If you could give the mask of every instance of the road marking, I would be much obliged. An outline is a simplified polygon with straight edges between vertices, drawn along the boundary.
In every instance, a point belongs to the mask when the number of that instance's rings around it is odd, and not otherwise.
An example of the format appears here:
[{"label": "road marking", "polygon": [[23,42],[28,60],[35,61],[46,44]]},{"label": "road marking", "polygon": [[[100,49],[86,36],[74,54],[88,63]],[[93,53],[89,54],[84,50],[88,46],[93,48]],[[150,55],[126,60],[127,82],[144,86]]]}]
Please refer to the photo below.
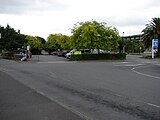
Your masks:
[{"label": "road marking", "polygon": [[57,75],[55,73],[51,72],[50,71],[50,76],[54,78],[57,78]]},{"label": "road marking", "polygon": [[155,107],[160,108],[160,106],[158,105],[153,104],[149,103],[146,103],[150,106],[151,106]]},{"label": "road marking", "polygon": [[6,72],[6,69],[2,67],[1,66],[0,71]]},{"label": "road marking", "polygon": [[116,66],[123,66],[132,67],[144,65],[145,64],[121,64],[119,65],[113,65]]},{"label": "road marking", "polygon": [[134,69],[140,68],[140,65],[139,67],[135,67],[131,69],[132,71],[140,75],[141,75],[153,78],[158,79],[160,79],[160,77],[155,76],[143,73],[137,71]]},{"label": "road marking", "polygon": [[87,120],[93,120],[93,119],[89,117],[84,113],[82,113],[74,108],[71,107],[66,105],[63,103],[54,98],[53,98],[41,91],[31,88],[32,89],[34,90],[39,94],[46,97],[59,105],[66,109],[79,116],[82,118],[86,119]]},{"label": "road marking", "polygon": [[122,63],[130,63],[128,62],[119,62]]},{"label": "road marking", "polygon": [[41,61],[43,62],[36,62],[40,64],[51,63],[78,63],[75,61],[45,61],[47,62],[43,61],[45,62]]},{"label": "road marking", "polygon": [[45,62],[36,62],[39,63],[71,63],[73,62],[63,61],[49,61]]}]

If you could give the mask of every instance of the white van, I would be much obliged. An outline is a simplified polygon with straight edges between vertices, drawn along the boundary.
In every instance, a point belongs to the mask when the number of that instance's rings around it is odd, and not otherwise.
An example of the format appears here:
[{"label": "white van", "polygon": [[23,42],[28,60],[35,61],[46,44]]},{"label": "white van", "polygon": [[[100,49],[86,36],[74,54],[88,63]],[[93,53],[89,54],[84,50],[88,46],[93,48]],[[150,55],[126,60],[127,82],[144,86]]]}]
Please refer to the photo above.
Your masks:
[{"label": "white van", "polygon": [[75,49],[72,50],[64,56],[67,58],[70,58],[71,55],[75,53],[74,52],[77,50]]}]

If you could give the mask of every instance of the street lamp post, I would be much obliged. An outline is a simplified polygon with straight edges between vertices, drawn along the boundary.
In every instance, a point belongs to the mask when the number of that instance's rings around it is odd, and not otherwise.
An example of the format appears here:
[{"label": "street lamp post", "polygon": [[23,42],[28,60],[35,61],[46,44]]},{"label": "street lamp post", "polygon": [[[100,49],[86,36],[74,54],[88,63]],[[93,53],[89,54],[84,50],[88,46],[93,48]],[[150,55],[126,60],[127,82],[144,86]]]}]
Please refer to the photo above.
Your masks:
[{"label": "street lamp post", "polygon": [[123,36],[124,36],[124,31],[122,34],[122,43],[123,53],[125,53],[125,48]]},{"label": "street lamp post", "polygon": [[[0,55],[2,52],[2,48],[1,50],[2,46],[1,44],[0,46]],[[2,36],[1,32],[0,35],[0,41],[2,37]],[[1,40],[0,42],[1,43]]]},{"label": "street lamp post", "polygon": [[[2,36],[1,37],[1,32],[0,35],[0,40]],[[1,49],[1,44],[0,46],[0,51]]]}]

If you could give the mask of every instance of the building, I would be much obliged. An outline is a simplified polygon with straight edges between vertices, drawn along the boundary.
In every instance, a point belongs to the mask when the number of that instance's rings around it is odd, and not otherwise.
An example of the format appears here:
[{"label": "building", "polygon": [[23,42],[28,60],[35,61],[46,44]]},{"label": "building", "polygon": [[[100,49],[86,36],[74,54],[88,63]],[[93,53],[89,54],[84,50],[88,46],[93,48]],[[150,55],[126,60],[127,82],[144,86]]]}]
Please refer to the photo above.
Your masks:
[{"label": "building", "polygon": [[142,41],[142,34],[140,34],[136,35],[124,36],[122,37],[124,41],[125,40],[131,40]]}]

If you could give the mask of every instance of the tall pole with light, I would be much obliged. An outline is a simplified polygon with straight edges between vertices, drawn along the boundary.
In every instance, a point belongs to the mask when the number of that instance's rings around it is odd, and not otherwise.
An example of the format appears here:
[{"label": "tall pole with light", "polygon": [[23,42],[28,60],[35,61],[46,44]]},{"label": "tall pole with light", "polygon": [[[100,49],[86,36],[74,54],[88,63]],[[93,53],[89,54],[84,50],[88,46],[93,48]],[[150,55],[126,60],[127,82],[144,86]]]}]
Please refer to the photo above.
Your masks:
[{"label": "tall pole with light", "polygon": [[122,41],[123,45],[122,43],[123,53],[125,53],[125,49],[124,38],[124,31],[122,34]]},{"label": "tall pole with light", "polygon": [[[1,32],[0,34],[0,40],[1,38]],[[0,51],[1,49],[1,44],[0,46]]]}]

